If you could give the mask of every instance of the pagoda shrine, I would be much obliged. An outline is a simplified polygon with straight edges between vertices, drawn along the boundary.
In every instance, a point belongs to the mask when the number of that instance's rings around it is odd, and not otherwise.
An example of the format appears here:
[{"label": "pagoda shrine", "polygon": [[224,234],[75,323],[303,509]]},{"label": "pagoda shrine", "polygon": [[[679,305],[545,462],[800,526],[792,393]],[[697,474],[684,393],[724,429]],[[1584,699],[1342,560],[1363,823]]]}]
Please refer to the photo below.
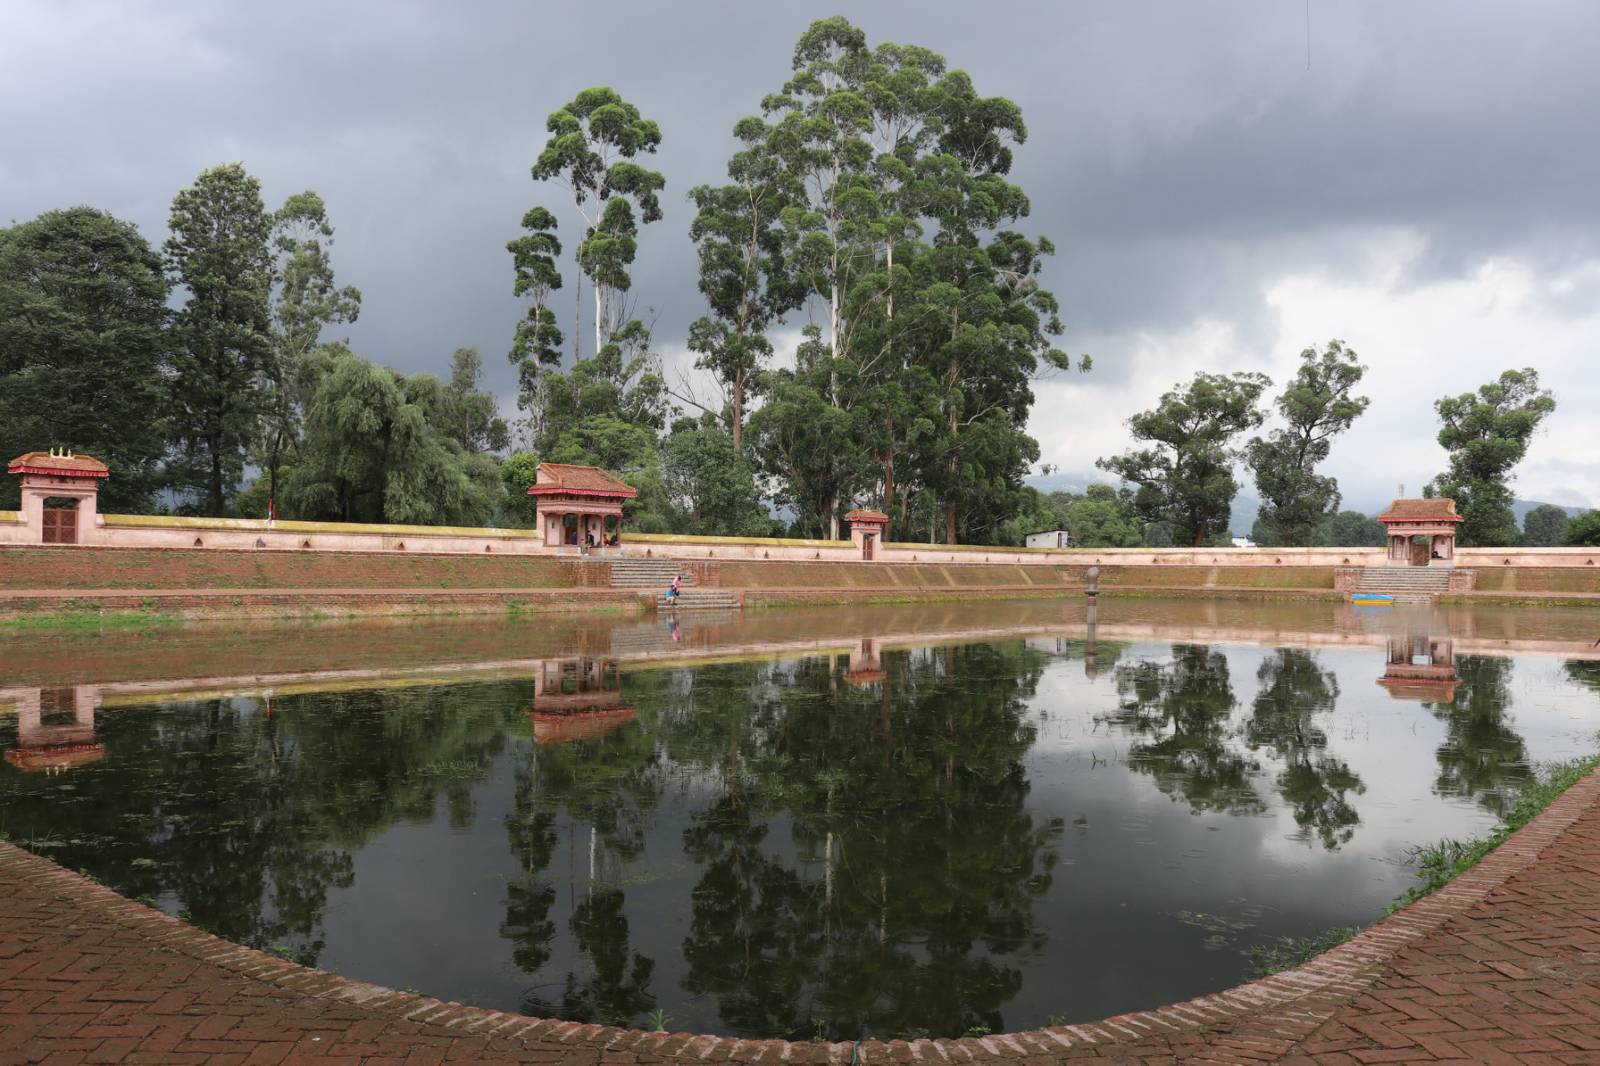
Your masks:
[{"label": "pagoda shrine", "polygon": [[619,542],[623,501],[637,497],[637,490],[604,470],[591,466],[543,462],[537,467],[536,482],[526,492],[536,498],[536,528],[543,533],[545,545],[551,547],[569,546],[581,551]]},{"label": "pagoda shrine", "polygon": [[1385,566],[1435,566],[1450,567],[1454,565],[1457,526],[1465,519],[1456,512],[1455,500],[1447,498],[1423,498],[1419,499],[1396,499],[1376,519],[1387,527],[1388,549]]}]

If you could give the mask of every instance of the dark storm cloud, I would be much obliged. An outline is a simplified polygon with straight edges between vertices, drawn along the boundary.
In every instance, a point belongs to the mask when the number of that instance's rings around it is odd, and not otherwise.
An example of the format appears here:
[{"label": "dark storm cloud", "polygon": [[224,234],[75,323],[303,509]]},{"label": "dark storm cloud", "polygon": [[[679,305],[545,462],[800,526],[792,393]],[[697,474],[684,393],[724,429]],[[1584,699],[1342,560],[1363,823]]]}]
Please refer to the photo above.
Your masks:
[{"label": "dark storm cloud", "polygon": [[[642,309],[654,309],[658,341],[672,347],[699,311],[685,191],[723,176],[732,123],[784,80],[793,43],[808,21],[841,9],[877,39],[926,44],[972,74],[980,91],[1016,99],[1031,129],[1014,174],[1034,198],[1027,229],[1052,236],[1061,248],[1048,279],[1064,301],[1073,351],[1092,347],[1107,386],[1125,379],[1124,338],[1210,318],[1233,324],[1248,362],[1273,336],[1262,290],[1286,272],[1352,270],[1370,255],[1369,234],[1401,228],[1424,239],[1406,266],[1410,283],[1467,273],[1485,257],[1510,253],[1554,271],[1596,254],[1600,72],[1591,60],[1600,37],[1600,7],[1578,3],[1372,2],[837,4],[810,9],[751,3],[609,4],[603,18],[580,6],[524,3],[362,4],[9,4],[0,10],[0,218],[24,219],[50,208],[86,201],[133,220],[159,243],[171,195],[207,164],[240,159],[263,180],[270,203],[308,186],[324,194],[339,232],[334,264],[366,297],[351,339],[365,355],[405,370],[441,369],[454,346],[478,345],[496,390],[512,387],[505,352],[516,314],[504,244],[531,202],[555,208],[571,241],[576,220],[560,191],[528,180],[547,114],[588,84],[611,84],[662,125],[667,218],[643,231],[634,288]],[[571,287],[556,304],[569,321]]]}]

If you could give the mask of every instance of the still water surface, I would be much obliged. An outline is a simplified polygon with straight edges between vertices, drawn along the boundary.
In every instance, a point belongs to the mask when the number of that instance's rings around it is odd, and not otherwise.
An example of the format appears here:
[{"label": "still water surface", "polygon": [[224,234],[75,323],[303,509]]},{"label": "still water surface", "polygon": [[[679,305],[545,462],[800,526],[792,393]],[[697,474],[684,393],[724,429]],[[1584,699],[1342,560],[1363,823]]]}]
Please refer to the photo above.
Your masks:
[{"label": "still water surface", "polygon": [[685,630],[632,623],[570,641],[571,655],[423,673],[330,671],[283,684],[216,684],[207,691],[63,684],[0,690],[0,828],[9,837],[221,935],[348,975],[484,1006],[639,1026],[660,1010],[671,1028],[750,1036],[958,1035],[1096,1018],[1220,989],[1248,977],[1250,945],[1374,920],[1413,879],[1402,859],[1409,845],[1487,830],[1538,762],[1589,753],[1600,721],[1600,665],[1555,654],[1466,654],[1435,619],[1357,624],[1346,643],[1163,640],[1160,629],[1039,625],[1034,635],[840,639],[830,649],[814,613],[805,648],[701,638],[683,659]]}]

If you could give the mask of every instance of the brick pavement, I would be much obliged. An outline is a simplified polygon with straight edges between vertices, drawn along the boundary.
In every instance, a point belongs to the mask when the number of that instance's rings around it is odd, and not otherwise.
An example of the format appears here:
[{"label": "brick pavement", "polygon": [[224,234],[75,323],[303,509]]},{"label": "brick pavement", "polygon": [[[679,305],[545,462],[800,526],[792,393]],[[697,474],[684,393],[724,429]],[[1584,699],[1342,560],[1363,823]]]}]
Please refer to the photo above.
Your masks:
[{"label": "brick pavement", "polygon": [[116,894],[11,845],[0,843],[0,1066],[141,1063],[263,1066],[330,1061],[368,1064],[746,1062],[1013,1062],[1039,1064],[1081,1059],[1127,1062],[1358,1064],[1383,1062],[1600,1063],[1600,778],[1600,772],[1583,780],[1465,877],[1301,968],[1194,1001],[1085,1024],[975,1039],[852,1044],[807,1044],[630,1031],[536,1019],[445,1003],[314,971],[222,941]]}]

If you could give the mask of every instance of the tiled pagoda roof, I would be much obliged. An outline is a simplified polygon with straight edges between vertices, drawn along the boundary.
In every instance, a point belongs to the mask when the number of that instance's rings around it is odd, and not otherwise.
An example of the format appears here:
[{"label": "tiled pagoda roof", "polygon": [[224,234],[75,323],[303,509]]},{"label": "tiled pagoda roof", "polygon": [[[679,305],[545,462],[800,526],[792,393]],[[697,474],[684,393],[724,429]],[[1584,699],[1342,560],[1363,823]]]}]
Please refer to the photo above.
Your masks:
[{"label": "tiled pagoda roof", "polygon": [[1465,520],[1456,512],[1454,499],[1449,498],[1422,498],[1418,499],[1396,499],[1376,519],[1381,522],[1400,521],[1459,522]]},{"label": "tiled pagoda roof", "polygon": [[617,498],[617,499],[637,497],[637,490],[604,470],[594,466],[541,462],[538,468],[536,483],[528,489],[528,495],[542,495],[557,494]]},{"label": "tiled pagoda roof", "polygon": [[8,467],[9,474],[33,474],[85,478],[106,478],[110,472],[105,463],[91,456],[74,454],[70,452],[32,451],[12,459]]}]

